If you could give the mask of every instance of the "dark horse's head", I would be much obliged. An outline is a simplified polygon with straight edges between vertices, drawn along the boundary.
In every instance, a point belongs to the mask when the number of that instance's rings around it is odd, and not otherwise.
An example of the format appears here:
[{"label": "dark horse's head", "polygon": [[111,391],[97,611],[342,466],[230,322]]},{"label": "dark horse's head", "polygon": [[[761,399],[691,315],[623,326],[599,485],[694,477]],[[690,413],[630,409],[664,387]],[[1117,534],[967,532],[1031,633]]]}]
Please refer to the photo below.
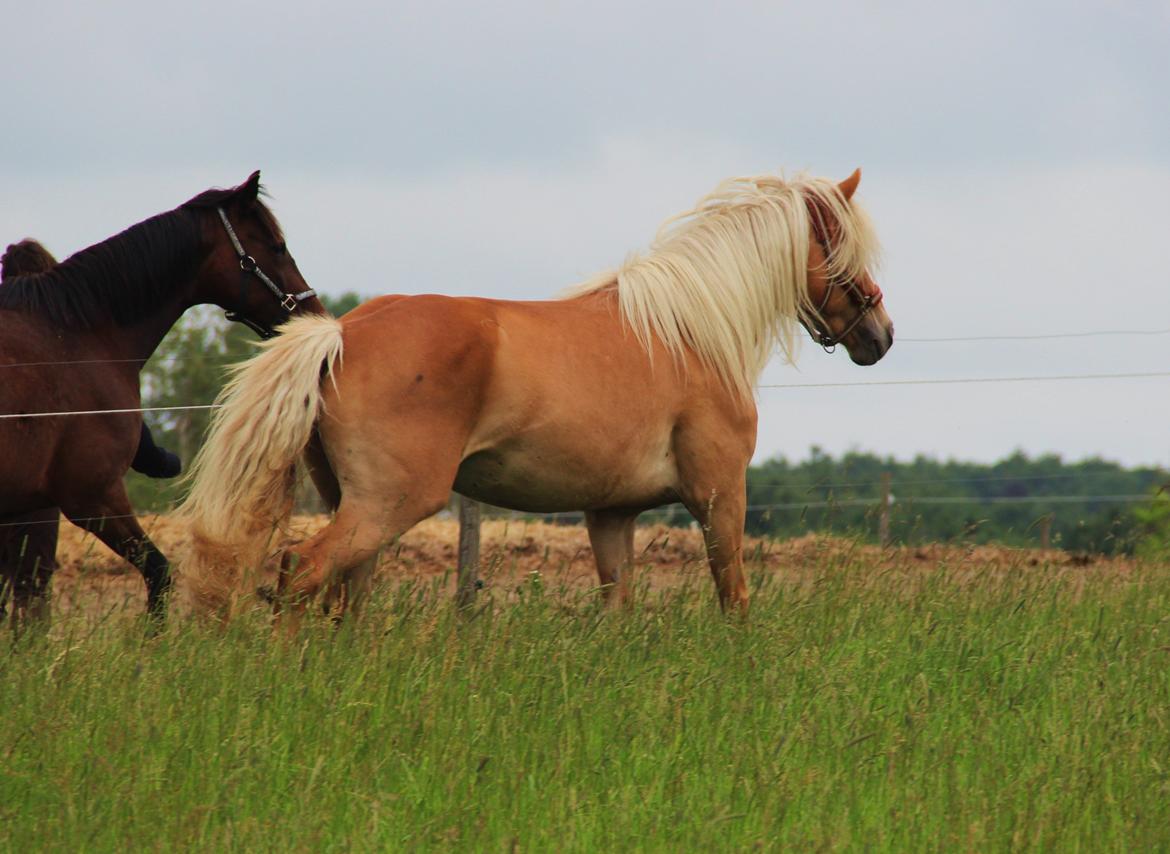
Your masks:
[{"label": "dark horse's head", "polygon": [[240,321],[267,337],[296,310],[324,314],[324,308],[305,281],[289,253],[278,222],[260,198],[259,172],[255,172],[242,184],[234,188],[208,190],[175,209],[150,218],[59,263],[36,241],[26,240],[9,246],[3,257],[3,285],[0,289],[0,307],[38,314],[60,329],[89,329],[110,324],[127,327],[149,316],[176,316],[189,306],[210,303],[224,308],[231,319]]},{"label": "dark horse's head", "polygon": [[287,247],[279,223],[261,199],[260,173],[256,170],[242,185],[226,190],[209,190],[185,203],[180,209],[201,213],[203,238],[209,248],[195,276],[197,292],[192,302],[213,303],[225,309],[229,319],[241,321],[266,338],[294,312],[325,313],[324,308],[304,279]]}]

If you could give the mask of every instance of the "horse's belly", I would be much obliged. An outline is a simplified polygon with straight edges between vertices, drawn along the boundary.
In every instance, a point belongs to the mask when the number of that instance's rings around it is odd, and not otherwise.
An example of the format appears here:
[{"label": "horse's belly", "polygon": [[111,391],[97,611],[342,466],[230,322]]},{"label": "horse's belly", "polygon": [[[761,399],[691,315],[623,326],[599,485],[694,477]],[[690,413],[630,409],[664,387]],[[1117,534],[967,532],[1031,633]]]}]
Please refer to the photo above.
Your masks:
[{"label": "horse's belly", "polygon": [[454,487],[459,493],[493,505],[529,512],[557,512],[614,507],[648,508],[676,500],[675,488],[677,477],[673,455],[665,441],[662,448],[570,448],[533,442],[517,442],[508,447],[486,449],[471,455],[460,465]]}]

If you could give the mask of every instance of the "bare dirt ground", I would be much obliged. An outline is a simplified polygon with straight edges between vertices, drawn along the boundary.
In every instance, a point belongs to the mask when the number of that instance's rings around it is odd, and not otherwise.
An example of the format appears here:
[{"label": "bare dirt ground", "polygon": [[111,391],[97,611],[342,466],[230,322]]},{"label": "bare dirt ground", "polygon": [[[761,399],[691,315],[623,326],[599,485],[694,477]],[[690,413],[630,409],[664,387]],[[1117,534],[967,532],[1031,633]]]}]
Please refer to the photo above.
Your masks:
[{"label": "bare dirt ground", "polygon": [[[1045,572],[1085,579],[1100,574],[1127,578],[1135,568],[1132,561],[1048,551],[987,546],[939,545],[881,548],[845,539],[810,534],[796,539],[777,541],[747,538],[743,553],[752,573],[766,572],[784,583],[810,584],[836,566],[880,580],[894,573],[915,584],[942,571],[958,582],[1028,572]],[[481,527],[481,577],[497,593],[513,591],[538,573],[547,588],[585,592],[598,585],[585,527],[518,520],[486,520]],[[53,581],[54,614],[60,615],[81,611],[91,614],[144,609],[145,597],[141,576],[90,536],[67,524],[62,525],[59,552],[60,567]],[[699,530],[648,526],[639,528],[636,536],[637,584],[655,590],[692,586],[713,596]],[[433,518],[415,527],[384,553],[378,567],[382,580],[413,581],[453,587],[459,525],[455,519]],[[164,516],[143,517],[145,530],[167,555],[180,561],[187,542],[182,524]],[[308,535],[326,523],[325,516],[296,518],[295,525]]]}]

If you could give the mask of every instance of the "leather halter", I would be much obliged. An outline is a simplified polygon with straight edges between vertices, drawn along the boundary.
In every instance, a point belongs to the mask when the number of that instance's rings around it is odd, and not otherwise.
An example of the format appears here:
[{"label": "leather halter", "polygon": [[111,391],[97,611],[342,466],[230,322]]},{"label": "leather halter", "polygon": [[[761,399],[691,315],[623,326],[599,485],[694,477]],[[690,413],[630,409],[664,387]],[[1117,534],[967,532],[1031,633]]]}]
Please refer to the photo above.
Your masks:
[{"label": "leather halter", "polygon": [[[300,302],[316,296],[316,291],[311,288],[296,294],[285,292],[267,275],[260,268],[253,256],[248,255],[223,209],[216,208],[217,212],[238,257],[241,271],[245,276],[251,274],[257,277],[277,299],[283,309],[290,314],[294,311]],[[276,334],[273,329],[256,323],[239,312],[225,310],[225,315],[229,321],[240,322],[247,326],[265,339],[272,337]]]},{"label": "leather halter", "polygon": [[[817,309],[817,320],[809,331],[814,340],[829,353],[834,352],[837,345],[858,327],[868,314],[881,303],[884,297],[879,287],[875,295],[866,293],[853,279],[843,282],[827,282],[823,299]],[[857,314],[841,333],[833,335],[824,319],[824,311],[828,304],[834,287],[844,288],[857,306],[858,310]],[[828,248],[822,245],[822,251],[827,261],[829,254]]]}]

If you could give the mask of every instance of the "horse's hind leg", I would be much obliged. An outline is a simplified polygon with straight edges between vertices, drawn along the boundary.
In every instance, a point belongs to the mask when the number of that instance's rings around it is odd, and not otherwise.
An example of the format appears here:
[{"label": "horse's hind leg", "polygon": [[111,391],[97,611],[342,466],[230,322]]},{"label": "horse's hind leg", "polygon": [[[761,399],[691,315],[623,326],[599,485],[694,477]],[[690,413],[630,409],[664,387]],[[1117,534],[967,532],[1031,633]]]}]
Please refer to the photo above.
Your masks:
[{"label": "horse's hind leg", "polygon": [[364,581],[360,574],[375,560],[379,550],[417,523],[444,507],[446,495],[444,490],[441,500],[410,500],[403,495],[395,506],[387,507],[381,503],[367,503],[344,497],[333,520],[314,536],[287,551],[283,557],[278,601],[287,607],[287,631],[295,633],[307,602],[323,588],[335,582],[344,583],[353,572],[360,573],[355,579],[356,587],[351,593],[359,594]]},{"label": "horse's hind leg", "polygon": [[354,618],[360,616],[372,588],[373,576],[378,560],[377,553],[375,556],[366,560],[347,570],[340,572],[327,586],[326,590],[322,595],[322,611],[336,622],[348,615]]},{"label": "horse's hind leg", "polygon": [[[463,423],[447,415],[426,418],[410,416],[377,418],[356,404],[353,412],[335,412],[335,420],[325,419],[321,427],[321,447],[329,452],[319,454],[336,476],[340,501],[331,523],[308,540],[289,549],[283,557],[278,602],[288,610],[290,633],[309,599],[331,583],[344,581],[357,570],[355,594],[361,586],[359,565],[374,559],[381,548],[446,505],[458,469],[467,434]],[[308,458],[312,461],[314,449],[310,446]]]},{"label": "horse's hind leg", "polygon": [[602,510],[585,512],[585,520],[598,571],[602,598],[610,604],[616,598],[622,605],[629,605],[631,600],[631,578],[634,556],[634,534],[636,515],[627,511]]},{"label": "horse's hind leg", "polygon": [[335,473],[324,450],[319,430],[315,429],[303,453],[303,458],[313,483],[326,506],[331,512],[336,510],[340,504],[341,496],[340,486]]},{"label": "horse's hind leg", "polygon": [[92,533],[107,546],[138,569],[143,576],[147,589],[148,612],[157,619],[165,616],[166,605],[165,597],[171,586],[169,563],[145,533],[134,515],[122,481],[116,481],[100,500],[61,507],[67,518],[76,525]]},{"label": "horse's hind leg", "polygon": [[341,584],[341,604],[339,616],[351,615],[354,619],[360,615],[367,601],[372,587],[374,573],[378,560],[376,555],[364,561],[349,570]]}]

